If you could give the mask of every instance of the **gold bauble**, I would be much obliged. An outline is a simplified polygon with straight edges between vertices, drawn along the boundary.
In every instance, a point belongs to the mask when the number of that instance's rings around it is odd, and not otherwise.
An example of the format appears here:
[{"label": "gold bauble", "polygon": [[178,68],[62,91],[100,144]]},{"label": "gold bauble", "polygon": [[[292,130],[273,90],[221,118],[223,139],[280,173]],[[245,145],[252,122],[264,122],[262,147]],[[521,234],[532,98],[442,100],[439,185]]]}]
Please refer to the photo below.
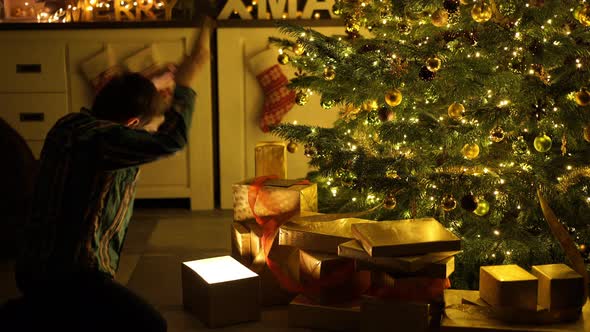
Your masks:
[{"label": "gold bauble", "polygon": [[490,131],[490,139],[491,141],[496,143],[500,142],[504,139],[505,135],[504,130],[500,127],[496,127]]},{"label": "gold bauble", "polygon": [[430,58],[426,61],[426,65],[427,69],[431,71],[431,72],[435,72],[439,70],[441,66],[441,61],[439,58],[435,57],[431,58]]},{"label": "gold bauble", "polygon": [[383,207],[390,210],[395,208],[397,204],[397,201],[394,195],[392,194],[388,194],[384,199],[383,203]]},{"label": "gold bauble", "polygon": [[280,64],[285,65],[289,63],[290,59],[288,55],[284,53],[280,54],[279,54],[277,59]]},{"label": "gold bauble", "polygon": [[575,93],[574,97],[575,103],[579,106],[586,106],[590,104],[590,93],[589,91],[584,89]]},{"label": "gold bauble", "polygon": [[401,91],[397,89],[393,89],[393,90],[388,91],[385,96],[385,100],[388,105],[394,107],[399,105],[402,101],[403,97]]},{"label": "gold bauble", "polygon": [[480,23],[486,22],[491,19],[492,15],[492,8],[489,4],[484,1],[480,1],[482,2],[475,4],[471,11],[472,18],[477,22]]},{"label": "gold bauble", "polygon": [[472,160],[478,157],[480,150],[479,146],[476,144],[465,144],[461,151],[465,158]]},{"label": "gold bauble", "polygon": [[457,206],[457,202],[453,195],[446,195],[442,197],[441,205],[444,211],[448,212],[454,210]]},{"label": "gold bauble", "polygon": [[577,19],[582,25],[586,26],[590,26],[590,6],[588,5],[586,5],[582,8],[581,8],[577,15]]},{"label": "gold bauble", "polygon": [[391,169],[387,169],[386,172],[385,176],[390,179],[398,179],[400,178],[398,174],[397,170]]},{"label": "gold bauble", "polygon": [[296,152],[298,148],[298,144],[292,141],[289,141],[286,148],[289,153],[294,153]]},{"label": "gold bauble", "polygon": [[537,136],[534,140],[533,144],[535,149],[539,152],[546,152],[550,150],[552,145],[552,141],[550,137],[544,134],[543,135]]},{"label": "gold bauble", "polygon": [[331,109],[335,103],[335,101],[334,100],[322,99],[320,103],[321,107],[325,109]]},{"label": "gold bauble", "polygon": [[489,212],[490,208],[490,206],[488,202],[482,199],[479,199],[477,204],[477,208],[473,211],[473,213],[479,216],[483,216],[487,214]]},{"label": "gold bauble", "polygon": [[462,118],[465,112],[465,108],[462,104],[455,102],[449,106],[448,109],[448,116],[454,119],[458,119]]},{"label": "gold bauble", "polygon": [[362,104],[362,110],[365,111],[370,111],[378,109],[379,106],[378,105],[377,101],[373,100],[368,100]]},{"label": "gold bauble", "polygon": [[300,106],[304,106],[307,102],[308,100],[308,96],[305,92],[301,91],[298,91],[296,94],[295,100],[296,104]]},{"label": "gold bauble", "polygon": [[590,126],[586,126],[583,131],[583,135],[584,139],[586,142],[590,142]]},{"label": "gold bauble", "polygon": [[299,43],[298,43],[293,46],[293,51],[296,55],[300,56],[301,55],[305,52],[305,49],[303,45]]},{"label": "gold bauble", "polygon": [[442,27],[446,25],[447,25],[449,16],[448,12],[444,9],[437,9],[431,16],[431,20],[433,25],[437,27]]},{"label": "gold bauble", "polygon": [[329,81],[333,80],[336,76],[336,74],[334,66],[330,65],[331,66],[328,66],[324,69],[323,74],[324,79]]},{"label": "gold bauble", "polygon": [[317,148],[313,145],[309,143],[308,143],[304,145],[304,155],[309,158],[313,158],[317,156],[318,152]]}]

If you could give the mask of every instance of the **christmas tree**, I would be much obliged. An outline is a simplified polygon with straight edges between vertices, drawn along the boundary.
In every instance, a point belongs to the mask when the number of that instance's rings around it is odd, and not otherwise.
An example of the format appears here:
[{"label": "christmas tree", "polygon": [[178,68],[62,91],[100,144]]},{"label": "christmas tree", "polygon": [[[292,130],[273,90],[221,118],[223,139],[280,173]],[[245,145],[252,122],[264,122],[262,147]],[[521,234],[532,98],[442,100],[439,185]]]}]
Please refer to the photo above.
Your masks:
[{"label": "christmas tree", "polygon": [[278,61],[298,68],[289,86],[297,91],[297,104],[304,105],[310,92],[321,94],[321,106],[328,112],[340,112],[340,119],[330,128],[284,124],[273,129],[274,133],[290,141],[304,145],[306,154],[317,171],[309,174],[321,189],[320,208],[325,212],[361,211],[377,207],[369,217],[379,220],[392,220],[431,216],[462,237],[464,250],[458,258],[453,283],[456,288],[477,288],[479,266],[515,263],[527,268],[534,264],[566,261],[564,252],[550,231],[539,203],[537,189],[541,192],[584,256],[590,239],[590,166],[590,48],[590,4],[583,0],[339,0],[333,10],[342,17],[346,26],[341,36],[327,36],[299,26],[282,24],[280,28],[287,37],[270,39],[280,47]]}]

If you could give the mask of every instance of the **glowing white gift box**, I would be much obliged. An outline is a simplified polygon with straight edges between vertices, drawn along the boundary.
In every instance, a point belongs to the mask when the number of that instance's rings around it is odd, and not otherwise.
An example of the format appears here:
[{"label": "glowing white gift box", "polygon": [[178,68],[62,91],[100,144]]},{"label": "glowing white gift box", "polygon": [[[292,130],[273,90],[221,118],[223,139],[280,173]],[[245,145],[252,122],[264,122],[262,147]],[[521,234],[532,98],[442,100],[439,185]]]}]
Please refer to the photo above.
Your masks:
[{"label": "glowing white gift box", "polygon": [[255,321],[260,319],[260,280],[259,276],[230,256],[217,257],[186,262],[182,262],[182,276],[183,304],[186,309],[194,313],[209,327],[219,327],[247,321]]}]

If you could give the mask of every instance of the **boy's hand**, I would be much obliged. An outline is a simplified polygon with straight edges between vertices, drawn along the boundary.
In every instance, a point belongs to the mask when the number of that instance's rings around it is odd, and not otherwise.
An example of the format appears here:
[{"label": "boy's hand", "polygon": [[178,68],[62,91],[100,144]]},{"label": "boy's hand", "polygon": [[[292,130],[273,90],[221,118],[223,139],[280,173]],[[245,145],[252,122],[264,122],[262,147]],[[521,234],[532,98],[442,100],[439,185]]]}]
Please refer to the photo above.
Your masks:
[{"label": "boy's hand", "polygon": [[215,21],[207,16],[204,21],[198,38],[194,45],[193,49],[189,56],[185,58],[183,62],[181,63],[175,76],[176,85],[191,87],[202,68],[210,59],[210,35],[215,26]]}]

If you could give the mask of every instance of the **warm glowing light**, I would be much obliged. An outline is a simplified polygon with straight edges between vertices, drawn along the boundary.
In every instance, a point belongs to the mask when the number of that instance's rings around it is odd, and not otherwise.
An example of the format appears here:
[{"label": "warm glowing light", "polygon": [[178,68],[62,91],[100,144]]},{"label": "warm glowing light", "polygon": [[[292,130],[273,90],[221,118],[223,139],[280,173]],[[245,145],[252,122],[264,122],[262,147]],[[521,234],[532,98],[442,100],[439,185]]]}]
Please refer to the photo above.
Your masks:
[{"label": "warm glowing light", "polygon": [[187,262],[183,262],[183,264],[190,268],[202,277],[207,283],[211,284],[256,277],[257,275],[230,256],[220,256],[222,257],[217,257],[192,261]]},{"label": "warm glowing light", "polygon": [[494,232],[494,235],[499,236],[500,234],[499,230],[494,230],[493,234]]}]

